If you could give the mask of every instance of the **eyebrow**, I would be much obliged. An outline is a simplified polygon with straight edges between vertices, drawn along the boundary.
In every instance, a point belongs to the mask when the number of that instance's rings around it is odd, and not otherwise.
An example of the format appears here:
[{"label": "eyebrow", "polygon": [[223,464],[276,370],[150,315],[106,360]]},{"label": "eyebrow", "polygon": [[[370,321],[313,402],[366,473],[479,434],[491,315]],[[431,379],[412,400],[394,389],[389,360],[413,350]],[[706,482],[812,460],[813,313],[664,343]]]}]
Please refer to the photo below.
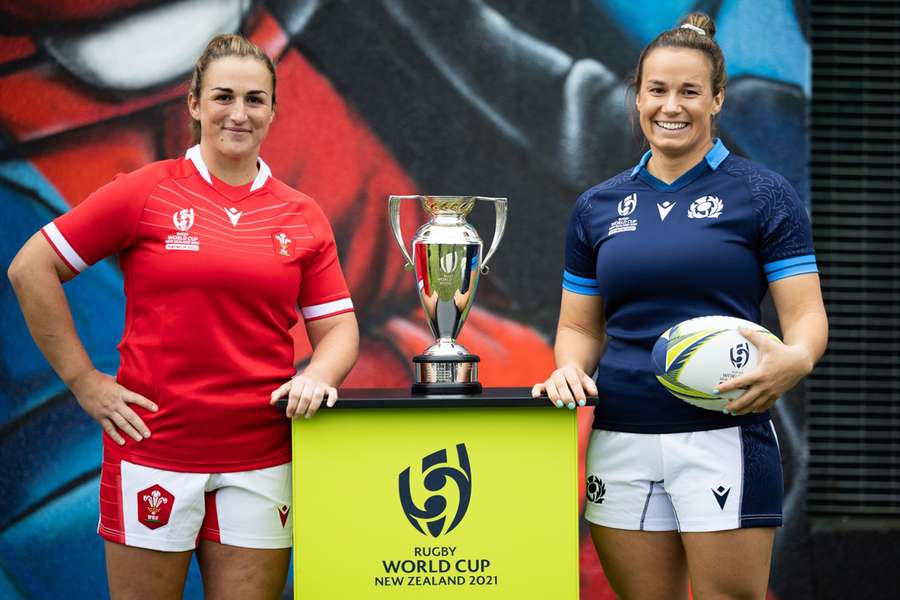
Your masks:
[{"label": "eyebrow", "polygon": [[[698,88],[702,88],[702,84],[693,82],[685,82],[682,87]],[[646,82],[650,85],[670,85],[666,82],[661,80],[649,80]]]},{"label": "eyebrow", "polygon": [[[229,93],[235,93],[231,88],[223,87],[213,87],[212,90],[217,90]],[[246,94],[263,94],[268,95],[267,91],[261,90],[249,90]]]}]

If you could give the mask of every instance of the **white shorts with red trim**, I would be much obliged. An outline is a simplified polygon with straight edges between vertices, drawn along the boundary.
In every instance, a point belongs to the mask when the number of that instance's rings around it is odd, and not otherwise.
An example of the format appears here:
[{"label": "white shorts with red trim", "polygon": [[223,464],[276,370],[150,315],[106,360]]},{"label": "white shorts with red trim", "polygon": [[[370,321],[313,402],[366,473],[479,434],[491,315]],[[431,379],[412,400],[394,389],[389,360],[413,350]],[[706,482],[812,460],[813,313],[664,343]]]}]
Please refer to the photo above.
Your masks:
[{"label": "white shorts with red trim", "polygon": [[596,430],[592,432],[587,452],[585,519],[592,523],[618,529],[652,531],[706,532],[753,527],[776,527],[782,525],[783,478],[777,439],[771,421],[721,429],[681,433],[649,434]]},{"label": "white shorts with red trim", "polygon": [[185,551],[194,549],[201,538],[226,545],[265,549],[289,548],[292,542],[292,529],[290,516],[291,496],[291,463],[251,471],[227,473],[183,473],[138,465],[122,460],[109,460],[104,456],[100,484],[100,519],[97,532],[106,540],[131,546],[164,551]]}]

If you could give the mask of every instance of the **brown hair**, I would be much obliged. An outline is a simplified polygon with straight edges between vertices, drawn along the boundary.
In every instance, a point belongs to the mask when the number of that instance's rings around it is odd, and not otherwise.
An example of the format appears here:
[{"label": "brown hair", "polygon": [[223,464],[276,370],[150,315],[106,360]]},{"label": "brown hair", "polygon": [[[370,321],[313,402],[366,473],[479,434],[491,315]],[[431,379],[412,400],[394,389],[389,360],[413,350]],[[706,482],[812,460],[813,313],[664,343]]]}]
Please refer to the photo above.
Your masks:
[{"label": "brown hair", "polygon": [[[210,63],[218,59],[231,56],[240,57],[249,57],[260,61],[268,68],[272,79],[272,106],[275,106],[276,97],[275,93],[276,85],[276,76],[274,63],[262,49],[241,35],[227,34],[221,34],[212,38],[196,62],[189,87],[189,96],[199,99],[202,85],[202,78]],[[198,143],[200,139],[201,125],[199,121],[192,118],[191,127],[193,143]]]},{"label": "brown hair", "polygon": [[[641,52],[633,79],[632,86],[635,93],[639,93],[642,75],[642,69],[645,58],[655,49],[663,47],[692,49],[700,51],[709,59],[711,67],[711,80],[713,96],[717,94],[727,86],[727,77],[724,57],[720,47],[714,39],[716,28],[713,20],[707,14],[696,12],[683,17],[675,28],[662,32],[647,45]],[[693,28],[698,28],[705,33],[701,33]]]}]

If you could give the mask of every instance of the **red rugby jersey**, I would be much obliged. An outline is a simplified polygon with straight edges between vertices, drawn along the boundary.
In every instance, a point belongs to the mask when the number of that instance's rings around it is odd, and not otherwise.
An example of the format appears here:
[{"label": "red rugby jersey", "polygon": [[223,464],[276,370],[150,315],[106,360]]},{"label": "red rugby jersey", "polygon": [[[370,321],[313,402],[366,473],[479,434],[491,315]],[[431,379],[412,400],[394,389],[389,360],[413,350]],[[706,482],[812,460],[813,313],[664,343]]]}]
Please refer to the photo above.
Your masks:
[{"label": "red rugby jersey", "polygon": [[117,178],[41,230],[62,259],[77,272],[112,254],[118,254],[124,278],[126,312],[117,379],[123,386],[154,400],[160,408],[155,414],[131,404],[151,430],[151,438],[119,446],[104,434],[104,444],[111,455],[139,464],[178,471],[223,472],[263,468],[290,461],[290,426],[283,414],[268,404],[271,391],[295,374],[292,338],[288,331],[298,320],[297,305],[307,321],[354,310],[338,259],[332,231],[321,209],[312,199],[271,177],[269,167],[260,159],[258,177],[249,185],[233,187],[211,177],[196,145],[181,159],[158,162]]}]

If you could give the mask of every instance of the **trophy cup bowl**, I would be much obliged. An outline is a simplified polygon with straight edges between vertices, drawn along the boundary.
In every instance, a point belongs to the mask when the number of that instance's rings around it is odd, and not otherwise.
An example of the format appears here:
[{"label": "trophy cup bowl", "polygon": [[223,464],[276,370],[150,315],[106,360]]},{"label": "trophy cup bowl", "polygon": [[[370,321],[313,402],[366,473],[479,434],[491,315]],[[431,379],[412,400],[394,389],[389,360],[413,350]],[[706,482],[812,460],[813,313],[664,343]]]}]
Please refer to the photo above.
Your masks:
[{"label": "trophy cup bowl", "polygon": [[[471,353],[456,341],[475,299],[479,277],[489,271],[487,265],[502,238],[506,223],[507,199],[475,196],[389,196],[389,211],[391,228],[407,262],[404,268],[415,273],[418,295],[430,329],[436,339],[435,343],[414,358],[415,376],[412,392],[418,394],[477,394],[483,390],[478,378],[479,357]],[[478,200],[494,202],[496,217],[495,230],[490,250],[483,259],[483,243],[477,232],[465,219]],[[407,251],[400,224],[400,203],[404,200],[419,200],[430,220],[418,228],[411,242],[411,252]]]}]

